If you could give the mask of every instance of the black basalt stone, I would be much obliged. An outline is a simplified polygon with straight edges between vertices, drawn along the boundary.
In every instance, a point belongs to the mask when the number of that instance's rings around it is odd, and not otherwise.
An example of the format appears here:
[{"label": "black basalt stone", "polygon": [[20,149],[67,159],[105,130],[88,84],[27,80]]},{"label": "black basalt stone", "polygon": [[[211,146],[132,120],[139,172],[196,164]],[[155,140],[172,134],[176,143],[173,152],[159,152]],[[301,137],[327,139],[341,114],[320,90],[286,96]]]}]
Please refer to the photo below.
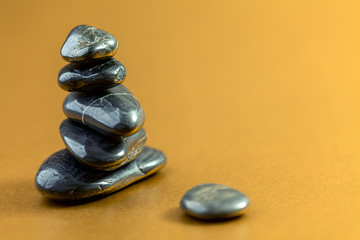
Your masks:
[{"label": "black basalt stone", "polygon": [[83,62],[103,59],[112,57],[115,54],[118,47],[118,43],[114,36],[107,32],[88,25],[80,25],[71,30],[61,49],[61,54],[63,58],[67,61],[72,62]]},{"label": "black basalt stone", "polygon": [[145,120],[145,116],[142,107],[134,95],[123,85],[119,85],[119,86],[96,93],[92,92],[74,92],[69,94],[65,100],[63,106],[63,111],[68,118],[83,124],[105,135],[114,137],[119,136],[130,136],[141,129]]},{"label": "black basalt stone", "polygon": [[162,152],[145,146],[144,151],[133,161],[126,165],[113,171],[104,171],[90,168],[77,161],[71,153],[66,149],[61,150],[55,153],[45,160],[38,171],[35,180],[35,185],[38,191],[48,198],[59,200],[77,200],[84,199],[100,195],[106,195],[121,189],[160,170],[166,163],[166,158]]},{"label": "black basalt stone", "polygon": [[64,90],[69,92],[78,91],[82,92],[87,91],[101,90],[111,88],[116,86],[124,81],[126,76],[126,69],[117,59],[113,59],[92,63],[85,64],[79,63],[71,63],[67,65],[61,69],[58,75],[58,83],[60,87]]},{"label": "black basalt stone", "polygon": [[109,138],[81,124],[79,124],[68,119],[64,120],[60,126],[60,133],[65,144],[68,150],[72,152],[75,157],[83,163],[91,167],[104,170],[113,170],[126,164],[138,156],[144,149],[146,138],[146,134],[143,128],[134,134],[127,137]]}]

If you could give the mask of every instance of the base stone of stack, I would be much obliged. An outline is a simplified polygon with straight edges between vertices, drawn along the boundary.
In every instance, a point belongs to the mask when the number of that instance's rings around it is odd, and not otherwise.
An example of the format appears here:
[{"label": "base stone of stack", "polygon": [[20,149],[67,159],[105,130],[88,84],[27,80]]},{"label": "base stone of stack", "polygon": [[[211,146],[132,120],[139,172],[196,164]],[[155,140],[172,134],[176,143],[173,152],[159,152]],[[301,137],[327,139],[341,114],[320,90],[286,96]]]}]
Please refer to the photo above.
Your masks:
[{"label": "base stone of stack", "polygon": [[166,163],[166,157],[161,151],[151,148],[145,147],[144,151],[133,161],[126,165],[116,170],[109,172],[90,168],[82,164],[66,149],[61,150],[55,153],[45,160],[38,171],[35,180],[35,184],[38,191],[48,198],[58,200],[79,200],[112,193],[121,189],[154,173],[161,169]]}]

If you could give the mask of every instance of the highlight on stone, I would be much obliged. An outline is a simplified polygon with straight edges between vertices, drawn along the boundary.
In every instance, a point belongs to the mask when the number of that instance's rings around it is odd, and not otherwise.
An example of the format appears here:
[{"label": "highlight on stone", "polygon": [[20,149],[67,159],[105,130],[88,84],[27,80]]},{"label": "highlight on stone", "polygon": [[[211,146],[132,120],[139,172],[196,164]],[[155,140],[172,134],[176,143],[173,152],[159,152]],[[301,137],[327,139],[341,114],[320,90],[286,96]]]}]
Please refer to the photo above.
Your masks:
[{"label": "highlight on stone", "polygon": [[64,120],[60,127],[60,134],[66,147],[47,158],[40,167],[35,178],[35,186],[39,192],[50,199],[63,200],[79,200],[101,195],[110,194],[123,188],[160,170],[166,163],[166,157],[161,151],[145,146],[147,137],[143,126],[145,119],[144,112],[136,97],[123,85],[126,75],[126,69],[119,61],[113,58],[118,48],[118,41],[110,34],[104,31],[88,25],[81,25],[74,28],[67,37],[61,49],[62,58],[71,63],[61,69],[58,76],[58,84],[64,90],[71,92],[66,98],[63,104],[63,110],[68,119]]}]

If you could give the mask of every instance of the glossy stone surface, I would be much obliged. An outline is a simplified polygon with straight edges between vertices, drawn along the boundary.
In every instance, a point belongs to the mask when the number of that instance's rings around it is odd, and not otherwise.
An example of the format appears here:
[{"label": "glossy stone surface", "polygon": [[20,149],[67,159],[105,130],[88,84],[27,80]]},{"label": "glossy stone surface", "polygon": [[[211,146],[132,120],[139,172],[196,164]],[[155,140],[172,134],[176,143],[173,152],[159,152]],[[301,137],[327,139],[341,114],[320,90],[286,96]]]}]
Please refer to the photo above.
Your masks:
[{"label": "glossy stone surface", "polygon": [[71,63],[67,65],[61,69],[58,75],[58,84],[63,90],[72,92],[75,91],[86,91],[101,90],[111,88],[116,86],[122,83],[125,79],[126,74],[126,70],[124,66],[117,60],[112,58],[108,60],[92,63],[85,64],[81,63]]},{"label": "glossy stone surface", "polygon": [[118,47],[118,43],[114,36],[107,32],[88,25],[80,25],[71,30],[64,43],[61,49],[61,54],[63,58],[67,61],[72,62],[80,62],[103,59],[112,57],[115,54]]},{"label": "glossy stone surface", "polygon": [[63,121],[60,127],[60,133],[65,144],[68,150],[72,152],[75,157],[85,164],[91,167],[104,170],[113,170],[124,165],[132,160],[142,152],[145,146],[146,136],[144,129],[142,129],[130,136],[126,137],[110,138],[90,129],[83,125],[67,119]]},{"label": "glossy stone surface", "polygon": [[119,86],[99,92],[94,92],[90,93],[86,92],[76,92],[70,93],[64,101],[63,108],[65,115],[71,119],[79,122],[103,134],[110,136],[128,136],[133,134],[142,128],[145,120],[145,116],[142,108],[135,96],[131,94],[129,90],[124,85],[119,85]]},{"label": "glossy stone surface", "polygon": [[133,161],[126,165],[114,171],[104,171],[90,168],[77,161],[71,153],[66,149],[61,150],[55,153],[45,160],[38,171],[35,180],[35,184],[38,191],[48,198],[60,200],[78,200],[100,195],[105,195],[119,190],[129,185],[154,173],[163,167],[166,162],[166,158],[162,152],[151,148],[145,147],[144,151]]},{"label": "glossy stone surface", "polygon": [[187,191],[181,200],[180,207],[184,210],[186,214],[199,219],[208,220],[223,220],[233,218],[239,216],[244,213],[246,208],[249,206],[250,202],[247,196],[240,192],[232,188],[222,185],[209,183],[205,184],[198,185]]}]

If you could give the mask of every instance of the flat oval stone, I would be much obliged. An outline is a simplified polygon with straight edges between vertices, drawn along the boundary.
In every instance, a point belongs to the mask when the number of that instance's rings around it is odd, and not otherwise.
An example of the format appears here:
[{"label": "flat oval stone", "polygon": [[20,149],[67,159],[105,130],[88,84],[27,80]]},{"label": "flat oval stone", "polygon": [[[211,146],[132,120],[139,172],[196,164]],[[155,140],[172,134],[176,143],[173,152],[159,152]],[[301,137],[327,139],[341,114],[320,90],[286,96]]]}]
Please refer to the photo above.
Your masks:
[{"label": "flat oval stone", "polygon": [[101,90],[111,88],[116,86],[124,81],[126,76],[126,70],[124,66],[117,60],[112,58],[113,59],[98,62],[85,64],[81,63],[71,63],[67,65],[61,69],[58,75],[58,84],[63,90],[71,92],[76,91],[84,92],[86,91]]},{"label": "flat oval stone", "polygon": [[79,200],[101,195],[105,195],[119,190],[156,172],[162,168],[166,163],[166,158],[162,152],[151,148],[145,147],[144,151],[135,160],[124,166],[113,171],[104,171],[90,168],[82,164],[66,149],[61,150],[55,153],[45,160],[38,171],[35,180],[35,186],[40,193],[49,198],[59,200]]},{"label": "flat oval stone", "polygon": [[78,160],[91,167],[109,171],[120,167],[131,161],[139,155],[145,147],[146,135],[144,128],[134,134],[127,137],[110,138],[105,136],[82,125],[68,119],[63,121],[60,127],[60,133],[67,148]]},{"label": "flat oval stone", "polygon": [[198,185],[187,191],[181,200],[180,207],[184,210],[186,214],[199,219],[208,220],[223,220],[233,218],[239,216],[244,213],[246,208],[249,206],[250,202],[247,196],[240,192],[232,188],[222,185],[209,183],[205,184]]},{"label": "flat oval stone", "polygon": [[107,58],[114,56],[118,47],[118,43],[114,36],[107,32],[88,25],[80,25],[71,30],[64,43],[61,49],[61,54],[63,58],[67,61],[72,62],[80,62],[96,60]]},{"label": "flat oval stone", "polygon": [[124,85],[119,85],[119,86],[96,93],[92,92],[74,92],[69,94],[65,100],[63,106],[63,110],[66,116],[73,120],[81,123],[105,135],[118,137],[119,136],[130,136],[141,129],[145,120],[145,116],[142,108],[135,96],[131,94],[129,90]]}]

